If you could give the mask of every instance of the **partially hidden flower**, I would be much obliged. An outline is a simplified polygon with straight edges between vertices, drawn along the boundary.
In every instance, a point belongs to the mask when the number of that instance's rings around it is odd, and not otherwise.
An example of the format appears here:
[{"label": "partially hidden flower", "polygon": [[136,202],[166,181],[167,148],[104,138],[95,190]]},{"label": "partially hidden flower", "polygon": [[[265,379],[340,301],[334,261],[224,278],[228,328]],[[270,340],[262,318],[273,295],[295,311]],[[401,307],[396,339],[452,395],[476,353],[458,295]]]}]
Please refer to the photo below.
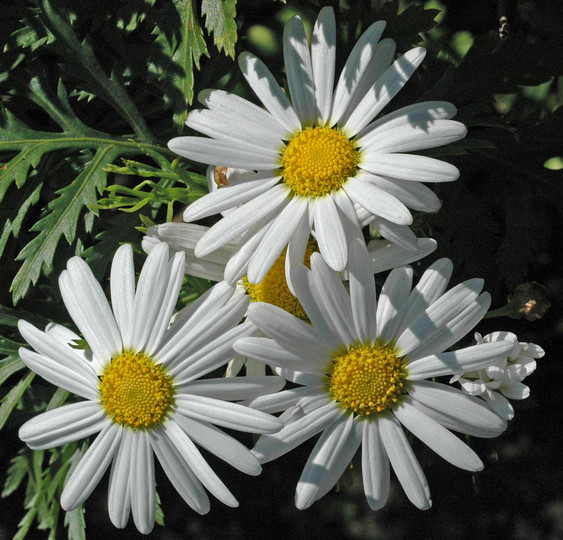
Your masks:
[{"label": "partially hidden flower", "polygon": [[475,333],[475,339],[478,344],[492,343],[502,341],[510,342],[513,346],[504,357],[494,364],[479,370],[455,375],[450,382],[458,382],[464,391],[473,396],[477,396],[485,400],[500,417],[506,420],[511,420],[514,416],[514,408],[508,399],[521,400],[528,398],[530,394],[530,388],[521,382],[537,368],[536,359],[542,358],[546,352],[536,344],[524,342],[519,342],[517,336],[510,332],[494,332],[483,337],[479,333]]},{"label": "partially hidden flower", "polygon": [[456,180],[460,173],[453,165],[433,158],[407,153],[443,145],[461,138],[467,133],[464,125],[451,119],[457,110],[448,102],[424,102],[404,107],[375,120],[377,116],[403,86],[425,57],[425,50],[419,47],[411,50],[394,62],[395,44],[391,39],[379,40],[386,24],[381,20],[367,29],[353,48],[335,87],[336,32],[333,9],[327,7],[321,10],[315,25],[310,47],[301,19],[295,16],[286,23],[283,42],[289,97],[284,93],[267,67],[249,52],[239,55],[239,68],[265,109],[235,95],[219,90],[207,90],[200,93],[199,101],[208,108],[190,112],[186,125],[207,136],[178,137],[169,142],[169,147],[180,155],[199,162],[248,171],[191,204],[184,213],[184,220],[189,222],[219,213],[225,214],[195,245],[195,256],[204,257],[236,238],[248,261],[246,272],[250,283],[260,283],[287,244],[291,259],[301,263],[309,236],[313,232],[321,254],[329,266],[337,271],[345,269],[351,239],[362,237],[361,227],[372,224],[383,237],[406,248],[417,249],[416,237],[408,227],[412,222],[411,210],[430,212],[440,209],[440,199],[422,182],[443,182]]},{"label": "partially hidden flower", "polygon": [[221,282],[175,316],[174,321],[170,323],[184,275],[184,254],[178,253],[169,258],[168,247],[162,243],[148,255],[136,286],[131,245],[122,246],[115,254],[111,270],[111,307],[87,264],[77,257],[70,259],[59,280],[62,297],[73,320],[90,348],[81,350],[72,344],[81,337],[61,325],[49,324],[44,333],[22,319],[19,323],[20,333],[35,350],[20,348],[20,357],[27,366],[46,380],[84,399],[41,414],[28,421],[20,428],[19,437],[34,449],[52,448],[98,434],[67,479],[61,498],[62,509],[73,510],[85,501],[111,464],[108,499],[109,516],[114,525],[121,528],[126,525],[131,512],[136,526],[141,533],[149,533],[154,526],[156,504],[154,452],[172,484],[190,507],[202,514],[209,511],[210,503],[205,488],[226,505],[237,506],[238,502],[208,464],[196,446],[201,446],[243,472],[255,475],[262,470],[257,460],[245,446],[214,425],[252,433],[269,433],[279,430],[282,424],[279,419],[230,401],[240,401],[280,389],[285,382],[279,376],[237,379],[197,379],[224,365],[234,356],[232,344],[235,339],[250,335],[253,330],[251,323],[239,324],[247,309],[248,299],[243,296],[232,298],[234,288]]},{"label": "partially hidden flower", "polygon": [[483,464],[475,452],[449,430],[480,437],[495,437],[506,428],[506,422],[490,410],[484,402],[433,378],[481,368],[497,363],[512,349],[513,343],[503,341],[481,344],[446,352],[480,321],[490,305],[489,293],[480,293],[483,283],[481,279],[471,279],[445,292],[452,270],[451,261],[442,258],[429,267],[411,291],[412,269],[406,266],[394,269],[389,275],[377,299],[368,257],[364,244],[358,240],[351,245],[349,293],[336,274],[317,253],[312,255],[310,271],[304,265],[296,269],[295,284],[297,296],[310,321],[306,323],[274,306],[258,302],[249,306],[248,317],[267,337],[244,337],[235,342],[234,347],[239,353],[274,366],[279,374],[296,384],[295,388],[250,400],[252,406],[268,412],[283,412],[284,428],[277,433],[261,436],[253,450],[262,464],[288,452],[316,434],[321,433],[298,482],[295,501],[299,509],[307,508],[331,489],[348,466],[360,446],[364,490],[371,509],[381,508],[387,500],[390,483],[390,464],[409,499],[420,509],[430,508],[431,500],[427,481],[407,439],[404,428],[453,465],[471,471],[482,470]]}]

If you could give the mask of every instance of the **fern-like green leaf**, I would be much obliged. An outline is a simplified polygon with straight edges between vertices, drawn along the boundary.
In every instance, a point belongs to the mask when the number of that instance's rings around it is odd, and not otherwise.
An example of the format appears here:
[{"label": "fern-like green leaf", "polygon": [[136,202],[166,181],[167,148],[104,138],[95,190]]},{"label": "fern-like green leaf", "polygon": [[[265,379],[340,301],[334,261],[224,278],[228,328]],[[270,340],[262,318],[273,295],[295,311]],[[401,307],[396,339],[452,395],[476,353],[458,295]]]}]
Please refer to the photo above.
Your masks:
[{"label": "fern-like green leaf", "polygon": [[215,45],[219,51],[224,50],[225,54],[234,59],[235,55],[235,44],[237,40],[237,27],[235,19],[236,13],[236,0],[203,0],[201,6],[202,14],[206,16],[206,27],[209,33],[213,35]]},{"label": "fern-like green leaf", "polygon": [[23,395],[35,377],[35,372],[30,372],[22,379],[4,396],[0,409],[0,430],[3,427],[13,410],[19,403]]}]

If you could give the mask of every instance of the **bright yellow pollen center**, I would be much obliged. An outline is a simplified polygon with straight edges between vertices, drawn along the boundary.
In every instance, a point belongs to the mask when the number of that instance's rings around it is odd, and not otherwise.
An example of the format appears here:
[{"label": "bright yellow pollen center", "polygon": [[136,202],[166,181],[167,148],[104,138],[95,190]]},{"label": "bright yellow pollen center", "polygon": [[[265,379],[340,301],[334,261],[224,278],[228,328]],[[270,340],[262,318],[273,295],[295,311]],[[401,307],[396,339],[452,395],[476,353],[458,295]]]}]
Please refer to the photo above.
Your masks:
[{"label": "bright yellow pollen center", "polygon": [[[286,280],[285,271],[286,248],[275,262],[262,281],[258,284],[253,284],[249,282],[245,276],[243,280],[251,302],[266,302],[277,306],[285,310],[304,321],[308,321],[308,317],[298,300],[290,291]],[[311,238],[307,245],[304,258],[304,264],[310,268],[310,258],[312,253],[317,250],[317,243]]]},{"label": "bright yellow pollen center", "polygon": [[359,415],[368,415],[380,412],[392,406],[405,391],[404,386],[404,381],[406,374],[404,366],[392,347],[386,346],[377,346],[371,347],[360,346],[351,348],[334,359],[332,371],[329,377],[329,391],[332,396],[342,407]]},{"label": "bright yellow pollen center", "polygon": [[162,366],[155,364],[153,360],[144,355],[125,352],[113,359],[102,375],[100,384],[101,400],[107,414],[116,422],[122,425],[134,428],[150,428],[159,424],[169,409],[173,401],[174,392],[171,379]]},{"label": "bright yellow pollen center", "polygon": [[308,127],[291,139],[284,150],[282,157],[282,164],[284,181],[296,194],[306,197],[316,197],[325,195],[340,188],[348,178],[355,175],[359,157],[359,153],[354,143],[342,134],[340,130],[327,127]]}]

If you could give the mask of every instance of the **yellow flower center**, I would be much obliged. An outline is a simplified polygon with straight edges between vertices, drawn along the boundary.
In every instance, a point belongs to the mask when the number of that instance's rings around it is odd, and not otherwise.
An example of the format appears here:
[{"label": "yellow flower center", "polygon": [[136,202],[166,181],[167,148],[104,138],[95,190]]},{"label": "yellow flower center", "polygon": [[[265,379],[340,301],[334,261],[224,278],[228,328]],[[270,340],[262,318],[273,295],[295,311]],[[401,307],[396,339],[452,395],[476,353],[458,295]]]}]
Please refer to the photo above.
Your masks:
[{"label": "yellow flower center", "polygon": [[404,382],[406,375],[405,366],[397,356],[394,349],[389,346],[360,346],[351,346],[346,352],[334,358],[332,370],[329,376],[329,391],[332,396],[342,407],[359,415],[368,415],[380,412],[390,407],[397,402],[400,395],[405,393]]},{"label": "yellow flower center", "polygon": [[327,127],[308,127],[290,140],[282,154],[283,181],[297,194],[306,197],[319,197],[339,189],[349,177],[354,176],[359,159],[359,153],[354,143],[342,134],[340,130]]},{"label": "yellow flower center", "polygon": [[160,423],[172,405],[174,393],[172,380],[161,365],[156,364],[151,358],[143,355],[124,352],[113,359],[102,375],[100,384],[101,400],[107,414],[117,423],[133,428],[152,428]]},{"label": "yellow flower center", "polygon": [[[243,280],[246,290],[251,302],[266,302],[277,306],[305,321],[309,320],[303,308],[296,297],[290,292],[286,279],[285,270],[286,248],[275,262],[262,281],[257,284],[251,284],[245,276]],[[317,250],[317,244],[314,239],[310,239],[305,250],[304,263],[310,269],[310,258],[312,253]]]}]

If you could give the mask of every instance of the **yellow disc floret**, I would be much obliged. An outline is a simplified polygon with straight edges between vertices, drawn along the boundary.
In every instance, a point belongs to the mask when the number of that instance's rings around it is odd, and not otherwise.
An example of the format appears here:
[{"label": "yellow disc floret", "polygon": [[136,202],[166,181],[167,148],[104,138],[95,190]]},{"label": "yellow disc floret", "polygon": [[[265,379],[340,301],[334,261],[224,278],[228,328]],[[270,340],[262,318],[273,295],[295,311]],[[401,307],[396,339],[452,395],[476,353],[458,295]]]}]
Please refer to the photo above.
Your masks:
[{"label": "yellow disc floret", "polygon": [[397,402],[400,395],[405,393],[404,382],[406,374],[404,365],[392,346],[351,346],[347,351],[337,356],[333,362],[332,370],[329,376],[329,391],[332,396],[342,407],[359,415],[369,415],[380,412],[390,407]]},{"label": "yellow disc floret", "polygon": [[310,127],[305,129],[290,140],[282,154],[283,181],[297,194],[306,197],[316,197],[325,195],[340,188],[348,178],[355,175],[359,157],[359,153],[354,142],[344,136],[340,130],[327,127]]},{"label": "yellow disc floret", "polygon": [[157,364],[149,357],[139,354],[124,352],[113,359],[103,373],[100,384],[101,400],[105,410],[112,420],[124,426],[141,429],[155,427],[163,420],[173,401],[174,392],[171,378],[161,365]]},{"label": "yellow disc floret", "polygon": [[[286,248],[275,262],[262,281],[257,284],[251,284],[245,276],[243,280],[245,286],[251,302],[266,302],[277,306],[285,310],[304,321],[308,321],[306,313],[296,297],[290,291],[286,280],[285,271]],[[307,245],[304,258],[304,264],[310,268],[310,259],[312,252],[318,248],[315,240],[310,239]]]}]

